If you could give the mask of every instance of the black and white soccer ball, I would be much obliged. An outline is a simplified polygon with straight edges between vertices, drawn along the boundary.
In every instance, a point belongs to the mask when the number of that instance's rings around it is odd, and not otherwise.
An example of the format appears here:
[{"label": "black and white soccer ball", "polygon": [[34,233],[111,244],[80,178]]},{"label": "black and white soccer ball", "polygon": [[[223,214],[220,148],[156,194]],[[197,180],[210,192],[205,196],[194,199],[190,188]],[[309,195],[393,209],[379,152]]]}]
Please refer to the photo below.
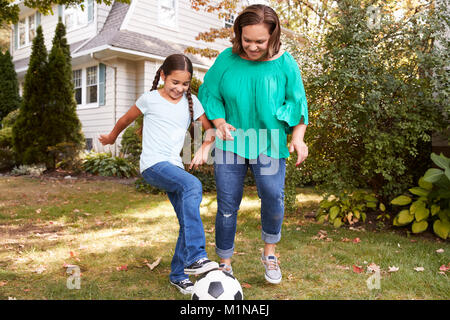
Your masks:
[{"label": "black and white soccer ball", "polygon": [[243,300],[243,293],[242,288],[238,280],[234,276],[220,270],[216,269],[205,274],[198,280],[194,284],[192,296],[192,300]]}]

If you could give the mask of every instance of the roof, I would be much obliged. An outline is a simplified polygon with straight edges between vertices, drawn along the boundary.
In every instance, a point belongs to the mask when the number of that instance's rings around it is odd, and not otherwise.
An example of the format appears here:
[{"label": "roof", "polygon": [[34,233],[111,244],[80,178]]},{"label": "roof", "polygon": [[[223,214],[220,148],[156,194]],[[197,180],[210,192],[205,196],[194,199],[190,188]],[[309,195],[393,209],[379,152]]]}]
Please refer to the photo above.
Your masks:
[{"label": "roof", "polygon": [[[129,8],[129,4],[119,2],[115,1],[113,5],[102,29],[96,36],[74,51],[77,53],[102,47],[106,45],[155,55],[165,57],[175,53],[183,53],[187,46],[167,41],[154,37],[126,30],[120,30],[120,28]],[[204,65],[202,61],[193,55],[185,54],[190,58],[193,63],[197,64]]]}]

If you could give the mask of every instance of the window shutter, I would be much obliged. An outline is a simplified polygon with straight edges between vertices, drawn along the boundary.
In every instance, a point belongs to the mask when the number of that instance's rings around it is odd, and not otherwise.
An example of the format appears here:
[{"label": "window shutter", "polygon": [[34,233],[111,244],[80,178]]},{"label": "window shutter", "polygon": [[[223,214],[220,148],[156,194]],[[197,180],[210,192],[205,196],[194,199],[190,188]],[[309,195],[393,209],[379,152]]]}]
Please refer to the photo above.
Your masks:
[{"label": "window shutter", "polygon": [[39,11],[37,11],[36,14],[36,27],[38,27],[41,23],[41,15]]},{"label": "window shutter", "polygon": [[88,21],[89,23],[93,21],[94,19],[94,0],[88,0]]},{"label": "window shutter", "polygon": [[106,97],[106,85],[105,87],[106,81],[106,67],[104,64],[100,63],[99,66],[99,105],[101,106],[105,105]]},{"label": "window shutter", "polygon": [[18,48],[18,23],[14,24],[14,50],[17,50]]},{"label": "window shutter", "polygon": [[63,17],[63,7],[62,5],[58,5],[58,17],[62,19]]}]

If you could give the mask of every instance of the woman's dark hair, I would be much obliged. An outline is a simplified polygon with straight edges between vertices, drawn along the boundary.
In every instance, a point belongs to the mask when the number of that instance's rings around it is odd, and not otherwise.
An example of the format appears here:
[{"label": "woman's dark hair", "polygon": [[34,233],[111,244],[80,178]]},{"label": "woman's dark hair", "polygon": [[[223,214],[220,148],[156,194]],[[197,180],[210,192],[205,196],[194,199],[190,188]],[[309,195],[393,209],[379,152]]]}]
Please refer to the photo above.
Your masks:
[{"label": "woman's dark hair", "polygon": [[240,55],[244,53],[244,50],[242,44],[242,28],[249,25],[261,24],[262,23],[267,24],[269,27],[270,38],[269,38],[267,58],[270,58],[278,54],[281,44],[280,40],[281,28],[278,16],[274,10],[268,6],[260,4],[256,4],[247,7],[241,12],[235,20],[233,28],[234,33],[234,37],[232,40],[233,47],[232,48],[232,52]]},{"label": "woman's dark hair", "polygon": [[[193,72],[193,68],[192,63],[188,57],[182,54],[172,54],[165,59],[163,63],[159,68],[156,73],[151,90],[150,91],[157,90],[161,75],[162,70],[167,78],[173,71],[186,71],[190,73],[192,79]],[[191,92],[191,87],[190,84],[186,94],[189,106],[189,110],[191,122],[193,121],[193,102]],[[142,135],[142,131],[143,127],[142,126],[137,130],[138,135]]]}]

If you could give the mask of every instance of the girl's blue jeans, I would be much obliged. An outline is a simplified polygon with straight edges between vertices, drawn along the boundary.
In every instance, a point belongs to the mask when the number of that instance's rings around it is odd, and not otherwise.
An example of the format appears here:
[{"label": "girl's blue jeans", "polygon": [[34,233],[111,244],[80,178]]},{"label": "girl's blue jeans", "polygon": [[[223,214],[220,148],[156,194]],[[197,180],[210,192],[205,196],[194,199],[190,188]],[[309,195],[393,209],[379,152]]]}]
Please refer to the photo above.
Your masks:
[{"label": "girl's blue jeans", "polygon": [[190,265],[196,261],[207,256],[205,249],[205,236],[202,221],[200,215],[200,204],[202,200],[202,184],[197,178],[181,168],[166,161],[158,163],[143,171],[142,175],[146,182],[156,187],[166,191],[176,213],[179,223],[179,233],[173,258],[171,264],[171,272],[169,277],[172,282],[188,279],[188,275],[184,273],[184,268]]},{"label": "girl's blue jeans", "polygon": [[255,179],[258,195],[261,200],[261,210],[262,240],[266,243],[274,244],[280,241],[281,235],[281,228],[284,215],[284,191],[286,164],[286,160],[282,158],[278,159],[272,158],[262,154],[255,160],[249,160],[241,157],[234,153],[215,148],[215,159],[214,166],[217,194],[217,201],[218,209],[216,217],[215,228],[216,252],[220,258],[224,259],[229,258],[233,255],[235,236],[237,228],[237,215],[243,195],[244,181],[249,166]]}]

